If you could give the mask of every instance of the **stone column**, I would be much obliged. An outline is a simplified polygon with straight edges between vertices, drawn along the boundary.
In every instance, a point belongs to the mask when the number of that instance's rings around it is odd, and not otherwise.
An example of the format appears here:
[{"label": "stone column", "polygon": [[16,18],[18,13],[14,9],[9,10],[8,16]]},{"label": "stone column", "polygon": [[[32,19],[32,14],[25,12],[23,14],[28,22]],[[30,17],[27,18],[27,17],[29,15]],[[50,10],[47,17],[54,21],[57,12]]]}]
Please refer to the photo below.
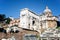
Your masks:
[{"label": "stone column", "polygon": [[30,17],[30,30],[32,25],[31,22],[32,21],[31,18],[33,17]]},{"label": "stone column", "polygon": [[42,37],[41,40],[43,39]]},{"label": "stone column", "polygon": [[60,40],[60,36],[59,39]]}]

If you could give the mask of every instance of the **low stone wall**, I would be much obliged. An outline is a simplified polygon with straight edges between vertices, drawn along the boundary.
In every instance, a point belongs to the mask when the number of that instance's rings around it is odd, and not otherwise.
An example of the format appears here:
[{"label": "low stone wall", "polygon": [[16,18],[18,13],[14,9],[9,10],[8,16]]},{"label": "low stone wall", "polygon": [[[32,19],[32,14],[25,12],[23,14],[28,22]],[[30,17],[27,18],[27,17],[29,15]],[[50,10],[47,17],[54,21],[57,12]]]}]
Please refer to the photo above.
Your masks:
[{"label": "low stone wall", "polygon": [[16,40],[23,40],[23,36],[26,34],[30,34],[34,35],[32,34],[38,35],[39,33],[37,31],[25,29],[21,29],[18,33],[6,33],[8,34],[0,32],[0,40],[3,38],[7,38],[6,39],[13,37],[11,36],[14,36]]}]

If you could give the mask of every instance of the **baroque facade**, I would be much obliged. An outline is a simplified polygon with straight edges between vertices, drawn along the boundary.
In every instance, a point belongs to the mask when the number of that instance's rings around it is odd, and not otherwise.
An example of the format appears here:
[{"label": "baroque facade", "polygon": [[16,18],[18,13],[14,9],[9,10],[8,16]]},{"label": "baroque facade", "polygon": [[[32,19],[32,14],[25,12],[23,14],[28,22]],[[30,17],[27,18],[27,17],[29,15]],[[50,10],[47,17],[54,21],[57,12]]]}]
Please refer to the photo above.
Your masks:
[{"label": "baroque facade", "polygon": [[40,31],[40,29],[45,29],[52,28],[56,28],[57,26],[57,17],[52,15],[52,11],[46,6],[46,9],[40,14],[42,15],[38,15],[27,8],[22,9],[20,12],[20,21],[19,25],[21,25],[19,27],[32,30]]}]

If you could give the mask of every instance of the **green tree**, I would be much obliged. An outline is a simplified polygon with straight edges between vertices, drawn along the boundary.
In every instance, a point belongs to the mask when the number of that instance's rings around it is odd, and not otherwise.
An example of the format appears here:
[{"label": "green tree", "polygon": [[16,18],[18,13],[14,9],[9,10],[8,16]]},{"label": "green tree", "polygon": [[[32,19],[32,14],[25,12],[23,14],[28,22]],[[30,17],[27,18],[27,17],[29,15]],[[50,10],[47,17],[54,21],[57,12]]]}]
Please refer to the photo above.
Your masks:
[{"label": "green tree", "polygon": [[0,14],[0,22],[6,21],[5,20],[6,17],[5,14]]},{"label": "green tree", "polygon": [[6,24],[9,24],[11,20],[9,17],[7,18],[6,18],[5,22],[6,20]]},{"label": "green tree", "polygon": [[4,23],[2,24],[6,23],[4,24],[9,24],[11,20],[9,17],[7,19],[5,14],[0,14],[0,23]]}]

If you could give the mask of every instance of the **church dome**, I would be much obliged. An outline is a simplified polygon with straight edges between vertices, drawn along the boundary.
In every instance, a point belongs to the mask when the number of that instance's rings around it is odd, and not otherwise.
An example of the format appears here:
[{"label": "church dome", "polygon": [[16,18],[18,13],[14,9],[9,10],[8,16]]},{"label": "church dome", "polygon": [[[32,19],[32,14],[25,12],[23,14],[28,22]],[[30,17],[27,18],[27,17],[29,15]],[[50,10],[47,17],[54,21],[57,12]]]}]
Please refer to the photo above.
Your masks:
[{"label": "church dome", "polygon": [[51,12],[51,11],[48,7],[47,5],[46,8],[43,12],[45,13],[46,12]]}]

